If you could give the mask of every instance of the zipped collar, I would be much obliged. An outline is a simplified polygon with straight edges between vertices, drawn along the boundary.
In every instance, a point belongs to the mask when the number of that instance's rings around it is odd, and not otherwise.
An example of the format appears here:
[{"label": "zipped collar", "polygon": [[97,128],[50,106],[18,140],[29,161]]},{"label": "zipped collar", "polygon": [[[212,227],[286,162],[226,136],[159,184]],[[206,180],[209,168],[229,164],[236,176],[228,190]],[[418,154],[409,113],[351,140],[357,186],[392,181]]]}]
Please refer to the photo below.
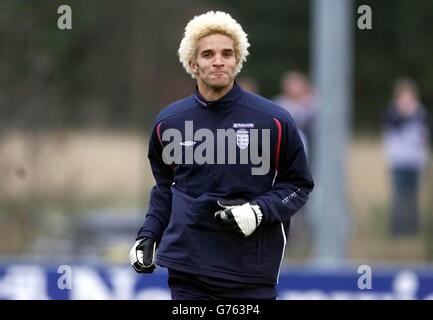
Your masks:
[{"label": "zipped collar", "polygon": [[204,99],[198,90],[198,86],[196,86],[194,97],[195,101],[196,101],[198,106],[215,111],[224,110],[231,107],[243,94],[243,90],[235,81],[232,89],[225,95],[221,98],[217,100],[213,101],[208,101]]}]

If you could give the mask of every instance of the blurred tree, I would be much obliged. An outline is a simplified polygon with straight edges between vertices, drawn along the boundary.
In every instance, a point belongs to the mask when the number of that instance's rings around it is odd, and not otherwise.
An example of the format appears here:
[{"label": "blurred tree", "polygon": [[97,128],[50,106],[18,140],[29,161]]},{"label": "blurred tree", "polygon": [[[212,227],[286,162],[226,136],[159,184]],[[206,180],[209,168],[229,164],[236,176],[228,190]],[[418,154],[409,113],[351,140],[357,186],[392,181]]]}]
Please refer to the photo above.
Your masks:
[{"label": "blurred tree", "polygon": [[[186,24],[193,16],[211,9],[228,11],[242,24],[249,35],[252,44],[250,56],[242,74],[257,79],[263,95],[273,97],[279,90],[280,75],[286,70],[293,69],[309,72],[310,22],[310,1],[289,1],[270,0],[265,3],[258,0],[241,1],[217,0],[200,1],[196,0],[173,1],[163,0],[155,2],[134,0],[122,1],[100,1],[71,0],[73,29],[66,31],[57,29],[57,8],[64,1],[54,0],[27,1],[21,0],[2,0],[0,6],[0,128],[37,128],[89,126],[125,126],[148,127],[158,110],[168,103],[190,93],[195,83],[185,75],[177,59],[176,52]],[[430,54],[433,50],[433,43],[430,39],[430,22],[433,18],[433,2],[426,0],[408,2],[404,0],[390,1],[355,0],[354,16],[359,5],[366,4],[372,7],[373,30],[356,30],[355,61],[355,97],[354,124],[358,130],[378,130],[380,126],[379,110],[383,110],[388,101],[391,84],[396,77],[403,75],[411,76],[419,83],[424,102],[429,106],[433,105],[433,90],[429,87],[433,80],[433,66],[430,62]]]}]

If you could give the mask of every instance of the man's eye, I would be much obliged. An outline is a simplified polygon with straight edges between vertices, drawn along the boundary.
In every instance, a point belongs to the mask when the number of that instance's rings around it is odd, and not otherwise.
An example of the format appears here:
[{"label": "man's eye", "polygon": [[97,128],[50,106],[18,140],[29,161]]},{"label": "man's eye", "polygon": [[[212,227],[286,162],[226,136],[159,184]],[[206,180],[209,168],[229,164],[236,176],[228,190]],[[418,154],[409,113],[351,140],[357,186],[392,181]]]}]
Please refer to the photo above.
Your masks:
[{"label": "man's eye", "polygon": [[211,56],[211,54],[209,53],[206,53],[202,54],[202,57],[206,58],[210,58]]}]

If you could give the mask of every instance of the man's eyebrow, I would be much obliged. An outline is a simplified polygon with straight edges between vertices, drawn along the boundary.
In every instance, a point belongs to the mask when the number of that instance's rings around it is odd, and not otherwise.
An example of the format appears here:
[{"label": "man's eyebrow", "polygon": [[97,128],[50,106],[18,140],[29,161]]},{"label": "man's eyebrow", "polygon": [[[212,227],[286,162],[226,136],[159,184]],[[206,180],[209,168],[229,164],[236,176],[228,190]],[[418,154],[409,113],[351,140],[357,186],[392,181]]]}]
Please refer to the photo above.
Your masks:
[{"label": "man's eyebrow", "polygon": [[200,54],[209,53],[213,52],[215,50],[209,49],[205,49],[201,51],[200,50]]}]

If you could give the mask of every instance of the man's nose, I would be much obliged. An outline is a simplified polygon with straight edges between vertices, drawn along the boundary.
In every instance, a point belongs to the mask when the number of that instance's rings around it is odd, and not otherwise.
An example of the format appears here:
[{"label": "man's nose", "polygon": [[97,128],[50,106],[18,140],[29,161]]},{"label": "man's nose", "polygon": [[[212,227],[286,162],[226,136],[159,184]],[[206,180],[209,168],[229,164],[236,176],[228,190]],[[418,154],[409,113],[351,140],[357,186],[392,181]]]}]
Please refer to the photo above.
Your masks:
[{"label": "man's nose", "polygon": [[216,56],[215,54],[214,66],[222,66],[224,65],[224,61],[222,55],[218,54]]}]

